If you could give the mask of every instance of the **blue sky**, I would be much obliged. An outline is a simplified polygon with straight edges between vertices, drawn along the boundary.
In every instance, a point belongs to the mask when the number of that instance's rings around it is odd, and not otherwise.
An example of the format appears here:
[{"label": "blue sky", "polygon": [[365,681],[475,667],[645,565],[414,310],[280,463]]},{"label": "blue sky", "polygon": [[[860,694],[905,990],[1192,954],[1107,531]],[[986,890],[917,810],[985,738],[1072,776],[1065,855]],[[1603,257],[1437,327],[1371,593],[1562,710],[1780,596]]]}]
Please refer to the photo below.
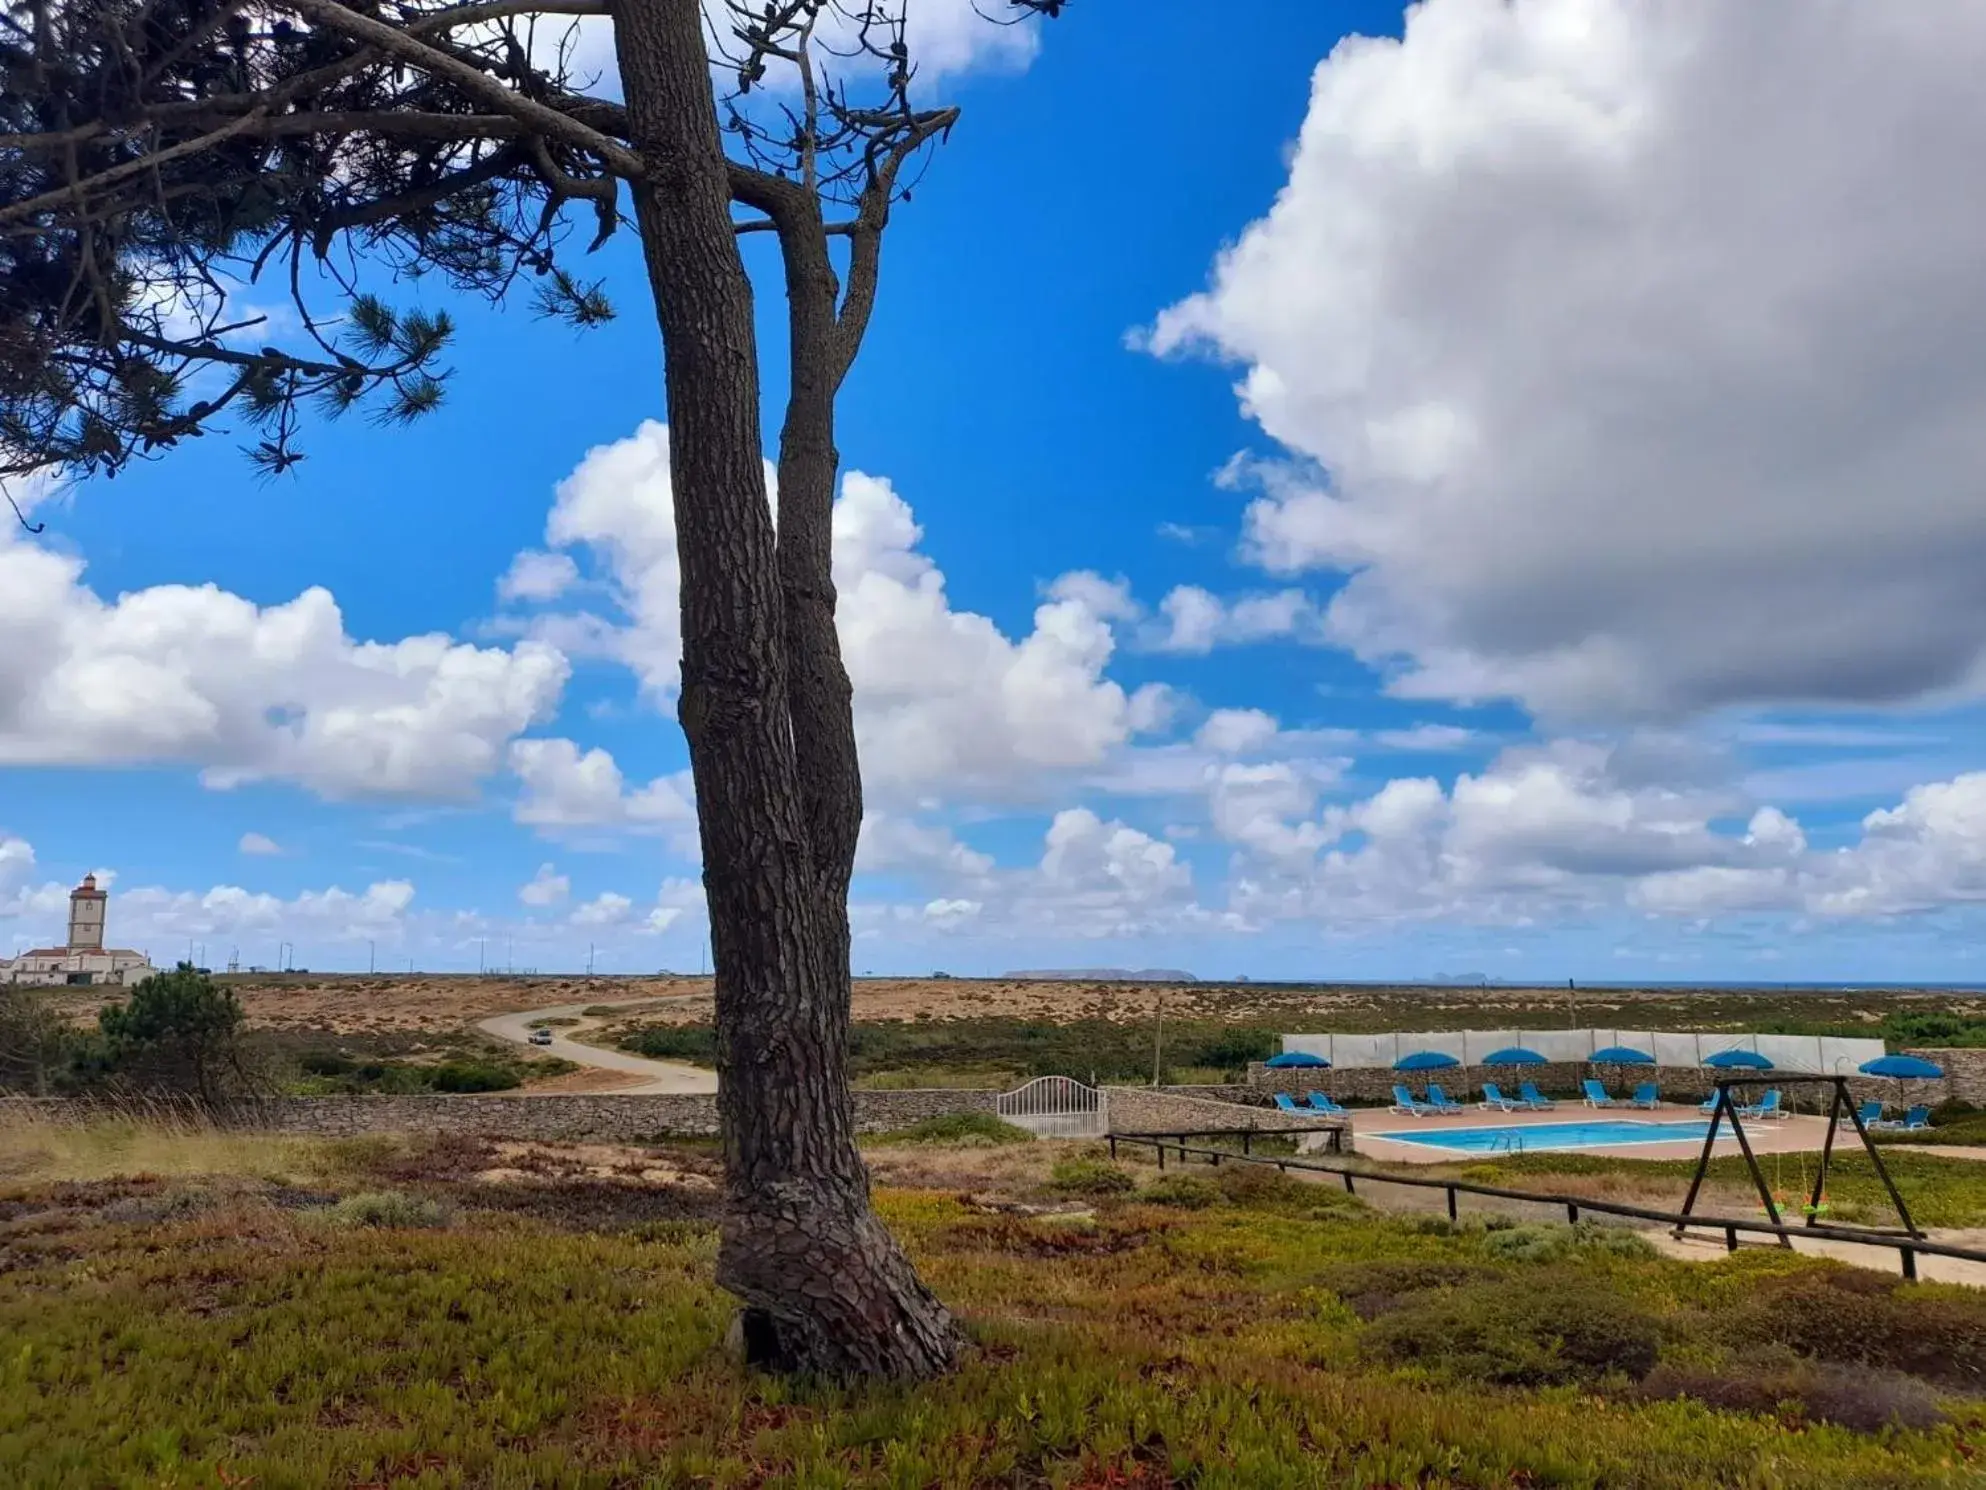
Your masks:
[{"label": "blue sky", "polygon": [[[951,0],[928,0],[964,119],[890,229],[878,315],[841,404],[837,567],[872,809],[854,897],[857,971],[1163,964],[1210,976],[1969,980],[1986,889],[1984,434],[1976,251],[1986,212],[1950,186],[1986,138],[1970,67],[1986,53],[1986,21],[1957,0],[1910,27],[1795,5],[1642,7],[1623,0],[1431,0],[1407,21],[1398,6],[1278,6],[1272,47],[1213,6],[1154,0],[1134,26],[1091,4],[1028,40],[983,34]],[[705,943],[684,748],[673,717],[673,601],[659,344],[631,240],[599,254],[620,317],[586,334],[431,290],[392,292],[460,319],[446,406],[409,430],[351,420],[311,429],[295,474],[262,483],[221,436],[119,477],[41,497],[45,533],[0,539],[0,812],[0,953],[56,935],[65,888],[90,868],[113,876],[112,939],[169,956],[346,967],[694,969]],[[771,422],[779,406],[780,286],[755,241]]]}]

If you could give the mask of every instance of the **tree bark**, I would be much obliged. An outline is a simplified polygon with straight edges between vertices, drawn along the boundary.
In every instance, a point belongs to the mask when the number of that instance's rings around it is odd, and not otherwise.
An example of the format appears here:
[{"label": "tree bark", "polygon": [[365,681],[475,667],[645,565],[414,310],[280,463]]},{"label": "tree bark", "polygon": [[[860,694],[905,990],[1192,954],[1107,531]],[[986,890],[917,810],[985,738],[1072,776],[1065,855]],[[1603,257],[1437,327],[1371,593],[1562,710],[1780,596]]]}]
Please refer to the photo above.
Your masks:
[{"label": "tree bark", "polygon": [[[680,713],[695,779],[716,978],[716,1019],[727,1190],[717,1281],[744,1301],[743,1334],[748,1358],[777,1369],[843,1376],[926,1376],[950,1365],[958,1345],[952,1320],[872,1213],[846,1076],[849,969],[845,895],[860,812],[859,782],[850,774],[816,782],[795,733],[815,731],[793,707],[783,564],[763,478],[752,292],[732,231],[728,177],[696,0],[616,0],[615,30],[632,143],[647,170],[634,202],[664,346],[673,492],[681,567],[683,659]],[[825,531],[803,522],[792,570],[833,632]],[[817,646],[802,648],[796,665],[809,680],[824,666]],[[793,495],[814,507],[819,492],[806,482]],[[833,652],[845,714],[847,683]],[[830,413],[827,489],[833,478]]]}]

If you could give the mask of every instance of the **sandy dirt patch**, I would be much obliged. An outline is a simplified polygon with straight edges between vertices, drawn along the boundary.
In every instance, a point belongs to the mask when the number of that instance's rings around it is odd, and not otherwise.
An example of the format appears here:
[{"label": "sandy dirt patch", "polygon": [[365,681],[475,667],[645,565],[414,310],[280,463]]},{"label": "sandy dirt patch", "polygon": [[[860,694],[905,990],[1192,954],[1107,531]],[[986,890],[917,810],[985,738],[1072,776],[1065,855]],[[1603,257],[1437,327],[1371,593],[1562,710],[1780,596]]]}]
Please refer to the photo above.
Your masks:
[{"label": "sandy dirt patch", "polygon": [[582,1179],[643,1186],[673,1186],[695,1190],[715,1190],[716,1182],[711,1176],[662,1163],[654,1153],[634,1147],[603,1144],[548,1144],[529,1142],[502,1142],[492,1145],[492,1156],[500,1162],[476,1172],[473,1180],[485,1184],[541,1183],[556,1184]]}]

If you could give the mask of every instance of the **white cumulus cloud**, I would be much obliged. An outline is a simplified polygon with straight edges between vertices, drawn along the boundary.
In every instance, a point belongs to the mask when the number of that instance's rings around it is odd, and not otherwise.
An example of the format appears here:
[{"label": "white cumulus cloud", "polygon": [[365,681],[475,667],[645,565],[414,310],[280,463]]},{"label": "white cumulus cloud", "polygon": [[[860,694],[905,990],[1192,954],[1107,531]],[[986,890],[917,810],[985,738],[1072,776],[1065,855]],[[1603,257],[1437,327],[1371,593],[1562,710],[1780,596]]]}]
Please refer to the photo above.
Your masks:
[{"label": "white cumulus cloud", "polygon": [[[1163,725],[1170,706],[1170,691],[1153,684],[1131,695],[1104,675],[1116,646],[1110,622],[1129,601],[1121,587],[1092,575],[1066,576],[1051,586],[1026,635],[1009,638],[986,616],[952,608],[943,573],[918,547],[922,533],[909,506],[885,480],[849,471],[833,514],[833,575],[839,593],[838,626],[852,684],[866,786],[878,800],[911,801],[935,791],[1000,798],[1032,791],[1041,775],[1096,765],[1138,732]],[[593,449],[559,488],[545,536],[549,551],[585,550],[605,573],[622,613],[616,618],[576,612],[537,615],[525,628],[572,651],[606,651],[633,668],[651,699],[672,707],[681,649],[675,527],[669,480],[667,429],[650,421],[627,439]]]},{"label": "white cumulus cloud", "polygon": [[1970,187],[1986,143],[1986,10],[1968,0],[1868,6],[1787,0],[1429,0],[1408,10],[1403,40],[1349,38],[1319,65],[1285,189],[1217,264],[1211,288],[1160,315],[1149,342],[1160,352],[1199,346],[1241,364],[1244,408],[1296,457],[1248,512],[1245,549],[1270,570],[1340,569],[1352,576],[1329,607],[1329,631],[1415,696],[1510,697],[1552,715],[1677,717],[1727,704],[1908,701],[1986,683],[1986,506],[1977,497],[1986,476],[1986,281],[1977,271],[1986,200]]},{"label": "white cumulus cloud", "polygon": [[570,891],[570,880],[568,876],[557,873],[554,865],[548,862],[540,865],[532,879],[518,889],[518,899],[525,905],[536,908],[544,908],[561,903],[568,898]]},{"label": "white cumulus cloud", "polygon": [[197,767],[212,787],[269,779],[293,782],[327,798],[466,798],[502,761],[506,741],[554,712],[569,672],[559,651],[530,640],[508,650],[470,646],[438,633],[376,643],[351,638],[333,596],[314,586],[283,605],[261,606],[212,585],[161,585],[104,600],[86,585],[82,561],[24,537],[0,533],[0,662],[0,766],[185,764]]},{"label": "white cumulus cloud", "polygon": [[624,828],[632,831],[670,834],[694,840],[695,811],[693,789],[688,770],[661,777],[631,790],[611,753],[597,747],[583,752],[568,738],[515,740],[508,760],[523,789],[512,811],[516,821],[541,829]]}]

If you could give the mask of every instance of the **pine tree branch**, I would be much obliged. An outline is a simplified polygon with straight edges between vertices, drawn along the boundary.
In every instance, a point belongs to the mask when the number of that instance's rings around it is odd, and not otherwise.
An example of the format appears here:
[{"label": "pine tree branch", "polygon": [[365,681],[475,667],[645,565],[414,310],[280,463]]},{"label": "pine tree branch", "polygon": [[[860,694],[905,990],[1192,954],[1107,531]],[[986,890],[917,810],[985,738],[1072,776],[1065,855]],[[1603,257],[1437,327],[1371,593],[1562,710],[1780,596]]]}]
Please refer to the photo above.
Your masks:
[{"label": "pine tree branch", "polygon": [[508,88],[473,65],[425,43],[401,29],[359,13],[334,0],[282,0],[286,5],[327,26],[451,83],[493,109],[513,116],[532,129],[595,155],[614,173],[635,181],[642,177],[645,169],[639,157],[624,146],[564,113]]},{"label": "pine tree branch", "polygon": [[87,191],[115,184],[144,174],[170,161],[198,154],[246,131],[263,117],[264,110],[258,108],[218,129],[81,179],[73,179],[61,187],[0,209],[0,226],[36,216],[49,209],[70,202],[80,202]]}]

